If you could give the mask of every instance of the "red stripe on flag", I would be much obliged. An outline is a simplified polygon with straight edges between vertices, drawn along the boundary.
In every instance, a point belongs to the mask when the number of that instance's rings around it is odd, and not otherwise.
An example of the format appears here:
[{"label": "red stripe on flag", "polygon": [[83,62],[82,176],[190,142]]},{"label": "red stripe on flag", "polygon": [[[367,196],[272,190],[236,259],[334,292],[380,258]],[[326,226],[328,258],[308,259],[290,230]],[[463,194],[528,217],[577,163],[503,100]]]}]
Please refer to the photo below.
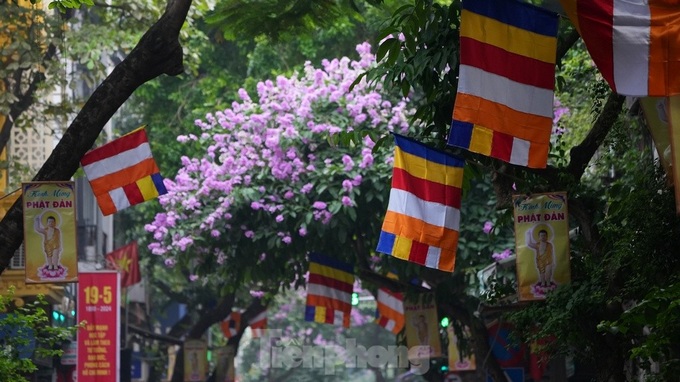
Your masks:
[{"label": "red stripe on flag", "polygon": [[591,56],[603,76],[616,92],[614,80],[613,47],[613,0],[604,1],[582,0],[577,0],[577,7],[576,7],[581,36],[586,45]]},{"label": "red stripe on flag", "polygon": [[492,140],[491,157],[497,158],[507,162],[510,160],[513,142],[513,137],[509,135],[502,133],[498,132],[494,132]]},{"label": "red stripe on flag", "polygon": [[393,170],[392,187],[410,192],[420,199],[425,200],[430,202],[434,202],[460,209],[461,205],[461,189],[456,187],[446,185],[434,182],[414,176],[403,169],[395,167]]},{"label": "red stripe on flag", "polygon": [[333,278],[324,276],[319,274],[310,273],[308,283],[321,285],[338,290],[351,294],[353,291],[353,285],[348,283],[343,282]]},{"label": "red stripe on flag", "polygon": [[555,65],[528,57],[509,52],[501,48],[467,37],[460,36],[460,63],[466,65],[476,67],[487,72],[496,74],[517,82],[538,87],[552,90],[554,87],[554,77]]},{"label": "red stripe on flag", "polygon": [[124,185],[123,189],[126,195],[131,206],[140,203],[144,202],[143,196],[136,183],[130,183],[132,184]]},{"label": "red stripe on flag", "polygon": [[412,243],[409,255],[409,261],[422,265],[424,265],[427,257],[427,253],[429,246],[414,240]]},{"label": "red stripe on flag", "polygon": [[113,156],[136,147],[143,143],[148,141],[145,129],[143,128],[135,132],[125,135],[98,148],[92,150],[85,154],[81,160],[81,164],[83,167],[87,165]]}]

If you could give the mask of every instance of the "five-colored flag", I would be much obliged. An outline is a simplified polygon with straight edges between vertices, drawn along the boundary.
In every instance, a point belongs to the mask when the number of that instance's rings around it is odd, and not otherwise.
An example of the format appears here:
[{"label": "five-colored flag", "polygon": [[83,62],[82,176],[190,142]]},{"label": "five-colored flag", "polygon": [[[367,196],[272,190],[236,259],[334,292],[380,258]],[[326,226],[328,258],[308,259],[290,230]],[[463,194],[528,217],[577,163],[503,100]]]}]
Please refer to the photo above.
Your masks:
[{"label": "five-colored flag", "polygon": [[305,321],[325,323],[349,327],[350,323],[351,302],[354,280],[353,269],[352,265],[327,256],[312,252],[309,256],[309,277],[307,287],[307,293],[305,317]]},{"label": "five-colored flag", "polygon": [[518,165],[536,168],[546,168],[552,128],[554,79],[556,56],[558,20],[557,15],[532,5],[513,0],[464,0],[460,28],[460,66],[458,87],[448,144]]},{"label": "five-colored flag", "polygon": [[670,96],[680,94],[680,28],[680,3],[666,0],[633,1],[629,0],[561,0],[562,6],[582,37],[593,60],[605,79],[614,91],[622,95],[637,96]]},{"label": "five-colored flag", "polygon": [[377,314],[376,323],[397,335],[403,329],[405,321],[404,317],[403,298],[403,294],[401,293],[393,292],[386,288],[379,288],[377,298]]},{"label": "five-colored flag", "polygon": [[136,240],[111,252],[106,255],[108,266],[111,269],[117,270],[120,274],[122,288],[128,287],[138,283],[141,281],[141,276],[139,267],[138,250],[138,246]]},{"label": "five-colored flag", "polygon": [[394,158],[392,185],[388,207],[377,248],[378,252],[384,253],[431,268],[452,272],[454,268],[459,233],[461,194],[464,161],[447,153],[429,147],[406,137],[394,134],[396,144]]},{"label": "five-colored flag", "polygon": [[89,181],[103,215],[109,215],[133,205],[150,200],[167,193],[157,165],[152,156],[144,125],[124,136],[86,153],[81,160],[81,165]]},{"label": "five-colored flag", "polygon": [[267,311],[263,309],[263,311],[248,321],[248,325],[251,327],[253,337],[258,338],[263,336],[264,332],[267,328]]},{"label": "five-colored flag", "polygon": [[237,335],[240,329],[241,321],[241,313],[234,311],[232,311],[220,324],[221,329],[226,339],[228,339]]}]

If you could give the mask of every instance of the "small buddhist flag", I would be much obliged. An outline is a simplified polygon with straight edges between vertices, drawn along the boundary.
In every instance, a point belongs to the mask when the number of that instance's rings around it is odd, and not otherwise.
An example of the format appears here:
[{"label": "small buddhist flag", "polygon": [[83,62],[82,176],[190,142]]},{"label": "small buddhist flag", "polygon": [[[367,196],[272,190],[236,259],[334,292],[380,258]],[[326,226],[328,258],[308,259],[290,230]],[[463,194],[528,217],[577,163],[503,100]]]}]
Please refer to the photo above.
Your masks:
[{"label": "small buddhist flag", "polygon": [[241,313],[233,311],[220,323],[221,329],[226,339],[228,339],[237,335],[240,329],[241,321]]},{"label": "small buddhist flag", "polygon": [[396,144],[394,158],[392,185],[388,207],[377,248],[378,252],[384,253],[431,268],[453,272],[459,233],[461,194],[464,161],[447,153],[426,146],[409,138],[394,134]]},{"label": "small buddhist flag", "polygon": [[680,25],[680,2],[665,0],[648,0],[642,1],[620,0],[561,0],[562,5],[570,19],[580,34],[594,62],[614,92],[630,96],[670,96],[680,94]]},{"label": "small buddhist flag", "polygon": [[404,317],[403,298],[403,294],[401,293],[393,292],[386,288],[378,288],[377,305],[377,316],[376,323],[386,329],[397,335],[403,329],[405,321]]},{"label": "small buddhist flag", "polygon": [[89,181],[103,215],[109,215],[126,208],[155,198],[167,193],[157,165],[152,155],[144,126],[85,154],[81,160],[81,165]]},{"label": "small buddhist flag", "polygon": [[122,288],[128,287],[138,283],[141,281],[141,276],[139,268],[138,253],[138,246],[136,240],[130,243],[113,251],[106,255],[108,266],[111,269],[117,270],[120,274]]},{"label": "small buddhist flag", "polygon": [[354,280],[353,269],[352,265],[317,253],[310,253],[309,258],[309,277],[307,287],[307,295],[305,317],[305,321],[334,324],[349,327],[350,323],[351,302]]},{"label": "small buddhist flag", "polygon": [[264,332],[267,328],[267,311],[265,310],[260,313],[251,319],[250,319],[248,323],[252,331],[253,338],[258,338],[263,336]]},{"label": "small buddhist flag", "polygon": [[553,107],[558,20],[557,15],[532,5],[513,0],[464,0],[461,16],[460,39],[460,59],[459,80],[448,144],[517,165],[538,168],[546,168],[553,121]]}]

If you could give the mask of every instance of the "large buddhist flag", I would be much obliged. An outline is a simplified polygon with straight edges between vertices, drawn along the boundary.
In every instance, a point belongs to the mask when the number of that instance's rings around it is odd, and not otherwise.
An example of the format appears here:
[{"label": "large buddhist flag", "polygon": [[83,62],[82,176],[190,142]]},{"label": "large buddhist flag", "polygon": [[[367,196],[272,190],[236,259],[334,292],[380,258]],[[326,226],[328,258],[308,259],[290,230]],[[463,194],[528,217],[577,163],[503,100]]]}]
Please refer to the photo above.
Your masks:
[{"label": "large buddhist flag", "polygon": [[433,149],[411,139],[395,134],[395,149],[392,185],[388,207],[378,245],[377,251],[431,268],[452,272],[454,267],[459,232],[461,189],[464,161],[447,153]]},{"label": "large buddhist flag", "polygon": [[136,241],[134,241],[129,244],[119,248],[106,255],[106,259],[108,264],[108,268],[118,271],[121,275],[121,287],[124,288],[131,286],[140,282],[141,278],[139,267],[138,254],[138,246]]},{"label": "large buddhist flag", "polygon": [[622,95],[637,96],[668,96],[680,94],[680,2],[673,0],[561,0],[562,6],[581,35],[592,58],[605,79],[614,91]]},{"label": "large buddhist flag", "polygon": [[220,324],[221,329],[226,339],[236,336],[239,332],[241,323],[241,313],[234,311],[232,311]]},{"label": "large buddhist flag", "polygon": [[350,322],[351,302],[354,280],[353,269],[352,265],[343,262],[317,253],[310,253],[309,258],[309,277],[307,287],[307,293],[305,317],[305,321],[325,323],[349,327]]},{"label": "large buddhist flag", "polygon": [[264,332],[267,328],[267,312],[268,311],[264,310],[254,317],[249,320],[248,323],[252,331],[252,335],[255,339],[264,336]]},{"label": "large buddhist flag", "polygon": [[377,298],[377,314],[376,323],[386,329],[397,335],[403,329],[405,320],[404,318],[403,297],[402,293],[393,292],[386,288],[379,288]]},{"label": "large buddhist flag", "polygon": [[167,193],[157,165],[152,156],[144,126],[85,154],[80,162],[89,181],[103,215],[109,215],[133,205],[150,200]]},{"label": "large buddhist flag", "polygon": [[531,5],[512,0],[464,0],[460,28],[460,67],[458,87],[448,144],[518,165],[536,168],[546,168],[552,128],[554,76],[556,56],[558,16]]}]

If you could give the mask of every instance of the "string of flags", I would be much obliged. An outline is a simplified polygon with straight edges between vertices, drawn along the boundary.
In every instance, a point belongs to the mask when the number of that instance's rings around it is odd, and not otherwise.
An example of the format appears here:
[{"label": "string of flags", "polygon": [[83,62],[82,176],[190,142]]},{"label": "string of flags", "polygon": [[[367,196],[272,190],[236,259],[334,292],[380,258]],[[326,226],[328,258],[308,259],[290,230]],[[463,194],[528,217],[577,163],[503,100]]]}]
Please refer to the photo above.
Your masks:
[{"label": "string of flags", "polygon": [[310,253],[309,258],[309,277],[307,285],[307,294],[305,316],[305,321],[312,322],[326,323],[350,327],[351,300],[354,281],[353,267],[352,265],[318,253]]}]

